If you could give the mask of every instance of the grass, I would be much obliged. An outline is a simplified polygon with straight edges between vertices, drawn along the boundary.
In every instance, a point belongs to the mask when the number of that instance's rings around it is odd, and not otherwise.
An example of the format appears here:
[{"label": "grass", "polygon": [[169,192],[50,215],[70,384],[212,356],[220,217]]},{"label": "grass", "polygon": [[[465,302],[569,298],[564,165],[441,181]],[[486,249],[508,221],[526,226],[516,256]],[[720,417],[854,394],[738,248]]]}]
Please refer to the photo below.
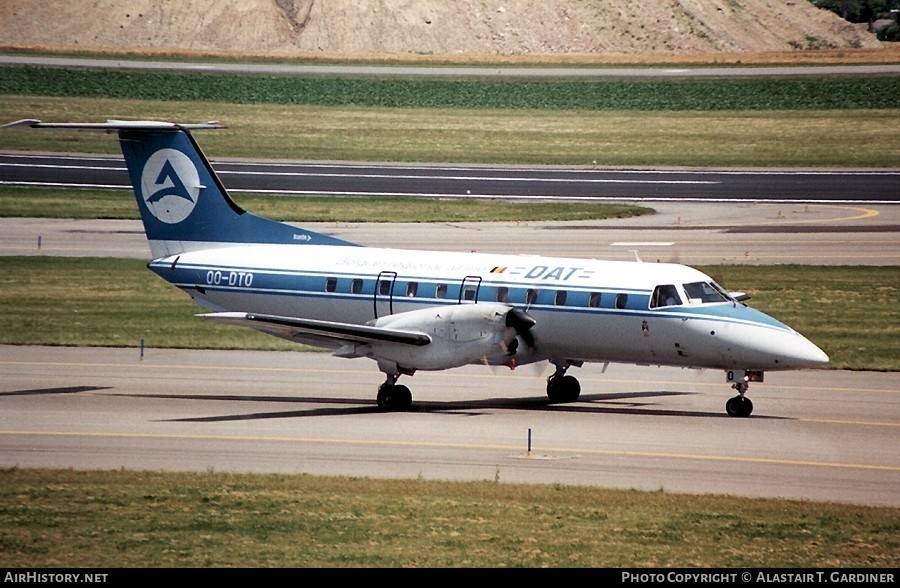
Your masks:
[{"label": "grass", "polygon": [[209,472],[202,474],[115,471],[29,470],[14,468],[0,472],[0,554],[6,567],[110,568],[181,567],[413,567],[772,568],[896,568],[900,561],[900,509],[718,496],[692,496],[554,485],[512,485],[489,481],[457,483],[275,475],[249,475]]},{"label": "grass", "polygon": [[79,98],[158,99],[185,101],[201,100],[239,104],[264,104],[446,109],[458,108],[487,110],[504,109],[553,110],[728,111],[842,109],[852,108],[891,109],[899,107],[900,77],[892,75],[844,76],[795,76],[723,77],[711,79],[678,78],[660,79],[653,78],[561,79],[534,77],[525,80],[499,77],[459,78],[388,76],[281,75],[128,70],[79,67],[75,68],[22,65],[0,66],[0,94]]},{"label": "grass", "polygon": [[137,220],[140,219],[132,191],[114,190],[93,190],[12,187],[0,186],[0,217],[21,218],[113,219],[124,219]]},{"label": "grass", "polygon": [[[464,200],[385,197],[370,198],[330,196],[326,197],[248,195],[235,192],[229,193],[239,205],[255,214],[288,222],[423,222],[510,221],[549,220],[564,221],[630,217],[653,213],[651,208],[620,204],[548,202],[529,202],[527,206],[508,200]],[[48,189],[0,186],[0,217],[40,218],[109,219],[139,219],[131,190]]]},{"label": "grass", "polygon": [[[0,343],[20,344],[139,347],[142,339],[148,347],[236,349],[298,349],[294,344],[247,329],[219,326],[197,319],[192,315],[202,311],[184,294],[147,271],[144,261],[109,258],[64,258],[29,256],[21,257],[0,257]],[[768,266],[718,265],[700,267],[727,288],[739,289],[753,295],[751,305],[791,325],[821,347],[831,357],[830,368],[900,371],[900,355],[896,351],[896,341],[900,334],[900,309],[893,303],[900,295],[900,267]]]},{"label": "grass", "polygon": [[[896,120],[898,109],[876,109],[684,112],[497,109],[386,108],[382,107],[239,104],[153,100],[124,100],[0,95],[0,123],[31,117],[47,121],[102,121],[108,118],[146,119],[151,112],[154,119],[181,122],[220,120],[228,129],[199,134],[200,143],[211,158],[240,157],[287,159],[593,166],[681,166],[742,167],[770,166],[809,167],[895,167],[900,157],[900,142],[891,121]],[[117,141],[104,133],[10,129],[0,131],[0,150],[119,153]]]},{"label": "grass", "polygon": [[266,349],[298,349],[288,342],[250,330],[232,329],[202,321],[192,315],[203,311],[185,295],[148,271],[145,261],[113,258],[0,257],[0,322],[3,332],[0,339],[12,344],[32,344],[135,347],[144,340],[148,346],[162,347],[234,349],[241,348]]}]

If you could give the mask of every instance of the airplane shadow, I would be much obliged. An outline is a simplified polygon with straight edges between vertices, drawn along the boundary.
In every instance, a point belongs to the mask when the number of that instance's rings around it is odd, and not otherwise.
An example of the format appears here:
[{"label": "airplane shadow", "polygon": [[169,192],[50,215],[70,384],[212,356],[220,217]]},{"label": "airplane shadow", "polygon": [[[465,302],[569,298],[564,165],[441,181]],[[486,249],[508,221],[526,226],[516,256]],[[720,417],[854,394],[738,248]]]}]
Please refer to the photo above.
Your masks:
[{"label": "airplane shadow", "polygon": [[49,395],[52,394],[67,394],[106,390],[111,387],[89,386],[73,386],[69,387],[63,387],[36,389],[10,391],[4,392],[0,392],[0,397],[7,396]]},{"label": "airplane shadow", "polygon": [[[421,414],[441,414],[465,416],[481,416],[495,410],[516,410],[594,414],[616,414],[642,416],[669,416],[703,418],[732,418],[725,413],[724,404],[721,412],[710,412],[661,408],[657,400],[661,398],[693,395],[689,392],[663,391],[644,391],[603,394],[582,394],[576,403],[552,404],[544,397],[518,398],[489,398],[477,400],[453,401],[414,401],[413,406],[406,412]],[[295,405],[317,405],[310,408],[169,419],[169,422],[218,422],[381,414],[387,415],[396,413],[385,412],[378,408],[373,398],[357,399],[341,399],[325,397],[297,397],[271,396],[143,394],[139,398],[150,398],[209,401],[214,402],[238,402],[283,403]],[[757,416],[752,418],[779,419],[784,417]],[[128,394],[115,394],[119,396],[139,396]]]}]

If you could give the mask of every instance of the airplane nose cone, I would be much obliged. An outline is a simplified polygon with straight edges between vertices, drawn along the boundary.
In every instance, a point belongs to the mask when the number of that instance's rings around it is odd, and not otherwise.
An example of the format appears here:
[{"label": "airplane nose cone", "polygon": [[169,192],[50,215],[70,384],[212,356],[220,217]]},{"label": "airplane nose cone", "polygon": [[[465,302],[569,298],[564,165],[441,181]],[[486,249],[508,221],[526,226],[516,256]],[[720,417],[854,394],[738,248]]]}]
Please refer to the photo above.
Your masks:
[{"label": "airplane nose cone", "polygon": [[828,363],[829,359],[828,355],[817,346],[801,335],[796,335],[797,340],[793,342],[783,350],[783,357],[782,362],[791,367],[802,368],[817,367]]},{"label": "airplane nose cone", "polygon": [[829,358],[821,349],[801,334],[773,318],[749,307],[735,306],[736,316],[751,323],[747,329],[742,327],[731,329],[728,333],[733,352],[729,358],[732,365],[754,366],[754,369],[787,370],[819,367],[827,363]]}]

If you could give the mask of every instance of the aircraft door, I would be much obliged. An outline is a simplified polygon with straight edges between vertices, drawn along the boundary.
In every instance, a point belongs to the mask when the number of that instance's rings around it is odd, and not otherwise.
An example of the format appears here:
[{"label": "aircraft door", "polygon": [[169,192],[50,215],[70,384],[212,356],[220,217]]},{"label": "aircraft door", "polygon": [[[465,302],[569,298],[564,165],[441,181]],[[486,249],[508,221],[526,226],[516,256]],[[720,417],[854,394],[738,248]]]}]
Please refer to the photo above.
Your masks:
[{"label": "aircraft door", "polygon": [[388,315],[393,314],[393,294],[394,286],[397,276],[397,272],[381,271],[377,277],[374,294],[374,317],[377,318]]},{"label": "aircraft door", "polygon": [[462,281],[458,301],[460,304],[467,303],[476,303],[478,300],[478,296],[482,280],[480,276],[466,276]]}]

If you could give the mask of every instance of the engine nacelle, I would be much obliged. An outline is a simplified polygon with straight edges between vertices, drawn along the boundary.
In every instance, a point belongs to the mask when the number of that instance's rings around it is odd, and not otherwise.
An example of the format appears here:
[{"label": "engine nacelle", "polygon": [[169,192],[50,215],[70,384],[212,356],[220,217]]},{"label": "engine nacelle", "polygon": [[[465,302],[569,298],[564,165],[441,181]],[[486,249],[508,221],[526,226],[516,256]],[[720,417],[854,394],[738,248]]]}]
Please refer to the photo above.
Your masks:
[{"label": "engine nacelle", "polygon": [[367,344],[364,349],[357,348],[356,352],[379,361],[380,366],[396,364],[398,373],[419,370],[440,370],[478,363],[499,364],[516,352],[516,342],[520,335],[530,336],[529,330],[535,321],[522,311],[502,304],[488,303],[476,303],[444,306],[400,313],[379,318],[369,324],[380,327],[425,333],[432,339],[431,343],[420,347],[388,342],[375,342]]}]

